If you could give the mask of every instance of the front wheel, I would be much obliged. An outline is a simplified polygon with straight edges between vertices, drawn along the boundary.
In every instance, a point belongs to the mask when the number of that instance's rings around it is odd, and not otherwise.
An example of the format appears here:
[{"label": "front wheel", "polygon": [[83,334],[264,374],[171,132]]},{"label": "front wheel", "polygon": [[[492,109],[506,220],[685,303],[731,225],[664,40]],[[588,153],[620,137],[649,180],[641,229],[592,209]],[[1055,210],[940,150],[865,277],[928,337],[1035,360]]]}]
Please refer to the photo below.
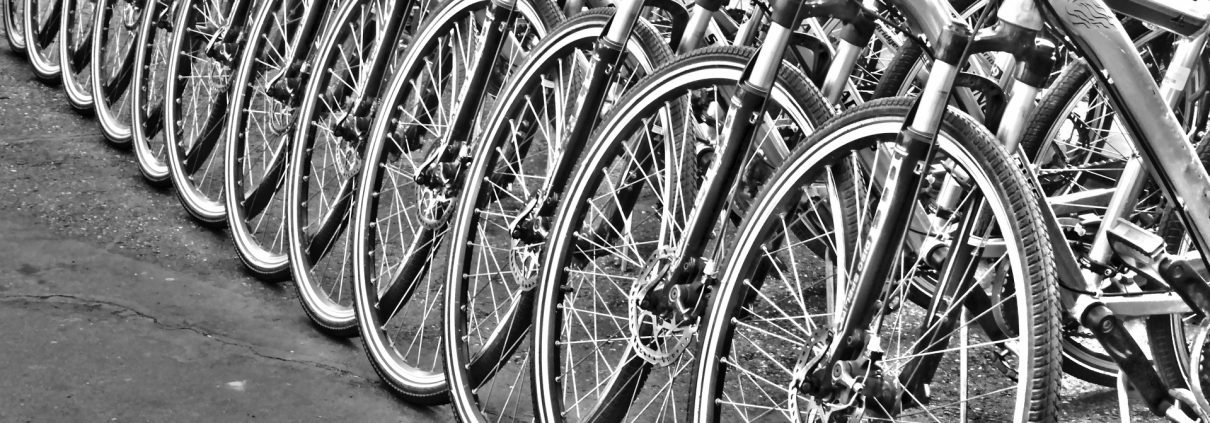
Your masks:
[{"label": "front wheel", "polygon": [[[773,420],[808,420],[815,416],[955,421],[964,416],[970,420],[1053,421],[1056,411],[1060,365],[1057,290],[1049,241],[1040,223],[1039,211],[1024,177],[993,136],[968,117],[950,109],[936,142],[936,160],[926,167],[929,181],[918,195],[906,241],[893,257],[863,257],[893,145],[913,104],[910,98],[894,98],[870,102],[834,119],[803,143],[774,175],[747,214],[730,258],[724,262],[705,329],[694,397],[697,422],[742,421],[760,416]],[[831,328],[855,306],[849,284],[862,260],[883,260],[893,264],[869,320],[871,335],[862,356],[837,366],[865,385],[883,389],[835,389],[828,398],[810,396],[805,370],[830,341]],[[940,288],[953,295],[933,295],[923,306],[908,298],[915,289],[936,294]],[[951,187],[949,194],[939,195],[935,186]],[[944,204],[951,213],[934,213]]]},{"label": "front wheel", "polygon": [[446,373],[450,379],[453,408],[461,421],[532,420],[530,396],[511,394],[529,392],[528,337],[535,291],[526,285],[535,274],[541,242],[523,243],[508,233],[511,225],[538,196],[558,162],[577,160],[579,148],[588,140],[571,139],[568,128],[583,118],[595,123],[601,116],[578,116],[581,107],[573,101],[595,78],[603,78],[608,87],[601,99],[601,115],[605,114],[627,89],[671,59],[672,51],[648,22],[639,19],[622,53],[620,64],[612,75],[594,74],[590,59],[595,44],[615,12],[611,7],[583,12],[559,25],[533,51],[498,97],[475,151],[460,197],[453,203],[456,207],[450,234],[450,268],[446,272],[443,314]]},{"label": "front wheel", "polygon": [[92,45],[92,32],[96,2],[85,0],[63,0],[64,11],[61,18],[61,39],[59,45],[60,62],[62,66],[62,82],[68,100],[72,107],[78,110],[91,110],[93,106],[93,99],[91,91],[91,72],[90,65]]},{"label": "front wheel", "polygon": [[138,37],[138,30],[142,13],[148,6],[137,4],[132,0],[114,0],[105,2],[105,6],[95,10],[92,37],[91,78],[95,112],[107,140],[116,145],[128,147],[131,137],[131,94],[129,89],[134,74],[135,54],[135,41]]},{"label": "front wheel", "polygon": [[4,14],[5,35],[12,53],[22,55],[26,55],[27,45],[25,38],[23,19],[24,0],[4,0],[4,10],[0,11]]},{"label": "front wheel", "polygon": [[36,76],[40,79],[47,82],[56,82],[60,79],[61,68],[59,58],[60,15],[63,11],[62,0],[22,0],[24,8],[23,19],[24,32],[27,36],[27,54]]},{"label": "front wheel", "polygon": [[244,30],[231,21],[232,8],[241,2],[234,0],[213,1],[187,0],[178,3],[168,65],[163,117],[169,173],[181,204],[192,217],[202,223],[216,226],[226,222],[226,210],[224,196],[224,155],[223,136],[229,103],[228,93],[232,79],[233,60],[230,55],[239,52],[240,36],[234,32]]},{"label": "front wheel", "polygon": [[146,1],[139,25],[138,35],[135,45],[133,72],[130,91],[131,110],[130,115],[131,140],[141,174],[148,183],[157,186],[164,186],[170,183],[163,119],[164,96],[169,49],[172,38],[171,4],[162,0]]},{"label": "front wheel", "polygon": [[[703,176],[716,172],[709,150],[721,147],[732,97],[755,50],[737,47],[713,47],[696,50],[649,75],[613,107],[613,115],[600,124],[554,216],[538,278],[534,310],[533,377],[538,421],[680,421],[686,415],[697,354],[697,319],[670,316],[651,304],[661,299],[657,290],[686,236],[686,222],[696,213],[698,188]],[[767,175],[767,170],[783,160],[790,147],[803,139],[829,116],[827,104],[802,73],[791,66],[782,66],[764,109],[750,119],[758,122],[748,143],[753,153],[743,158],[735,188],[721,209],[742,212]],[[731,212],[724,212],[700,246],[702,259],[713,261],[730,248],[730,240],[736,236]]]},{"label": "front wheel", "polygon": [[[490,104],[499,87],[490,83],[492,77],[505,78],[558,19],[554,6],[544,1],[518,0],[507,22],[496,18],[507,15],[500,3],[484,0],[451,0],[436,8],[416,33],[373,120],[352,217],[353,242],[354,308],[366,352],[380,377],[405,398],[415,402],[432,403],[448,401],[441,349],[440,304],[448,251],[444,218],[432,212],[433,196],[426,196],[425,188],[416,182],[417,169],[430,150],[438,149],[454,125],[474,125],[474,115],[458,123],[451,120],[465,95],[471,78],[486,78],[481,106]],[[485,32],[494,25],[503,31],[499,51],[484,51]],[[493,58],[489,69],[474,69],[477,57]]]}]

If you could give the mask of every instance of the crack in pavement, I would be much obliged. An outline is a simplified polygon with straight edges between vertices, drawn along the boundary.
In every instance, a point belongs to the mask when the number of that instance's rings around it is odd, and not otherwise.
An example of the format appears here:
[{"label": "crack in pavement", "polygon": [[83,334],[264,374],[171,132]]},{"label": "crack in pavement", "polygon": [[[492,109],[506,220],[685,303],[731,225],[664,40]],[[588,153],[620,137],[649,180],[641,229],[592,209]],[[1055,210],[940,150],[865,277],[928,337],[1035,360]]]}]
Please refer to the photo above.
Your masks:
[{"label": "crack in pavement", "polygon": [[224,335],[214,333],[192,326],[171,324],[161,321],[158,317],[122,304],[110,301],[67,294],[0,294],[0,302],[20,302],[51,301],[58,300],[63,303],[74,303],[80,305],[91,305],[101,307],[107,307],[130,313],[134,315],[150,321],[155,325],[168,330],[179,330],[192,332],[225,345],[245,349],[257,357],[269,360],[308,366],[327,371],[351,378],[361,382],[369,382],[363,377],[350,371],[331,365],[314,361],[292,359],[263,353],[251,345],[236,341]]}]

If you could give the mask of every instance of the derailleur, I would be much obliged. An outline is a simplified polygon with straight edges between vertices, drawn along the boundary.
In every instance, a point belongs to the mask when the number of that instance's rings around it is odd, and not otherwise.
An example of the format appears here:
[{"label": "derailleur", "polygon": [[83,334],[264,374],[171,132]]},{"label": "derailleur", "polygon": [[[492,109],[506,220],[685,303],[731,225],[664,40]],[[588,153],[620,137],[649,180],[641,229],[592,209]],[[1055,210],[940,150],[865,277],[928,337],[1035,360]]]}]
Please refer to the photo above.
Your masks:
[{"label": "derailleur", "polygon": [[433,228],[437,227],[443,223],[451,205],[451,200],[455,195],[455,183],[471,159],[461,144],[435,148],[420,166],[414,179],[418,187],[418,213],[421,223],[428,227]]}]

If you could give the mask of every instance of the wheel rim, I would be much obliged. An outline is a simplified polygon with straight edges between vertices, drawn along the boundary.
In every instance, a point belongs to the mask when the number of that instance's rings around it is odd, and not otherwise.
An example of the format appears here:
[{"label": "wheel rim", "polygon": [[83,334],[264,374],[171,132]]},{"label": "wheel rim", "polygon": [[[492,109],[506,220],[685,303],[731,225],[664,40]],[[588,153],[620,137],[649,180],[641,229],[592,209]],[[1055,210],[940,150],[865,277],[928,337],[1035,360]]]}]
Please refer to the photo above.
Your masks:
[{"label": "wheel rim", "polygon": [[96,111],[106,137],[111,141],[117,143],[127,143],[131,135],[130,123],[131,119],[131,97],[128,88],[134,73],[132,46],[137,38],[136,27],[132,27],[128,21],[131,15],[137,16],[134,5],[123,0],[109,2],[95,14],[99,22],[94,24],[92,68],[93,93]]},{"label": "wheel rim", "polygon": [[[742,70],[742,62],[703,61],[686,71],[659,75],[643,83],[641,94],[644,109],[630,111],[638,102],[618,106],[623,112],[597,130],[610,137],[596,142],[580,168],[608,170],[578,173],[558,215],[543,265],[535,339],[539,409],[542,419],[584,420],[592,417],[613,420],[680,419],[693,384],[691,366],[696,360],[694,324],[674,325],[646,335],[642,325],[635,326],[636,317],[649,318],[632,299],[644,291],[634,291],[633,281],[646,273],[678,246],[682,227],[694,200],[693,185],[700,174],[682,159],[697,156],[695,139],[718,140],[723,119],[719,114]],[[776,132],[792,140],[812,131],[813,125],[805,110],[770,106],[770,113],[787,113],[767,122],[777,122],[784,131],[764,132],[754,145],[773,160],[787,145],[768,137]],[[631,173],[628,168],[640,169],[642,145],[665,156],[648,172]],[[625,224],[604,224],[611,208],[623,207],[629,200],[634,208]],[[677,109],[695,106],[711,111],[701,115],[693,109],[674,110],[663,118],[679,123],[659,123],[658,106],[673,98]],[[649,127],[686,139],[676,142],[651,143]],[[711,242],[706,254],[723,247],[718,239],[728,239],[735,228],[728,223]],[[772,94],[776,105],[789,105],[793,96],[779,83]],[[623,240],[630,248],[608,245],[595,240]],[[740,212],[750,197],[732,203]],[[623,192],[630,186],[642,187],[639,194]],[[681,97],[687,88],[696,93],[690,98]],[[637,182],[622,179],[627,174],[637,175]],[[619,122],[645,122],[634,128]],[[642,380],[637,390],[627,382]],[[623,229],[608,237],[617,226]]]},{"label": "wheel rim", "polygon": [[[702,354],[723,357],[716,366],[704,367],[699,376],[702,380],[711,381],[707,396],[700,397],[697,401],[719,404],[711,418],[721,421],[746,421],[758,418],[797,418],[794,412],[804,410],[792,407],[786,400],[793,398],[806,403],[809,399],[787,389],[792,366],[787,367],[786,363],[795,363],[802,348],[811,337],[812,331],[803,324],[778,324],[791,320],[795,316],[784,312],[792,306],[806,310],[811,306],[820,313],[803,313],[807,315],[817,314],[826,319],[834,308],[818,298],[800,298],[791,294],[797,301],[788,300],[776,305],[760,307],[749,304],[736,316],[747,321],[733,324],[744,328],[745,333],[732,333],[738,330],[732,326],[726,334],[712,325],[708,332],[708,347]],[[829,134],[854,134],[848,135],[832,136],[814,144],[813,153],[796,160],[793,168],[774,185],[778,187],[775,192],[792,192],[788,187],[812,187],[804,191],[794,191],[798,195],[835,192],[840,190],[820,189],[813,182],[824,183],[830,175],[824,169],[823,163],[835,163],[831,170],[846,168],[860,161],[846,160],[837,150],[849,150],[854,140],[876,134],[896,134],[902,125],[902,118],[888,118],[879,120],[868,119],[857,123],[861,126],[833,131]],[[1008,376],[996,373],[1004,370],[995,366],[984,366],[971,370],[977,374],[967,376],[973,385],[983,383],[977,389],[985,393],[1000,390],[1016,395],[1016,400],[1007,404],[987,402],[969,407],[968,411],[995,416],[1016,415],[1018,421],[1028,411],[1027,403],[1020,394],[1027,382],[1019,382],[1003,387],[987,385],[986,380],[994,379],[1005,380]],[[772,247],[769,234],[790,226],[781,221],[778,207],[785,207],[793,201],[791,196],[779,196],[777,200],[767,200],[760,203],[759,219],[745,230],[743,238],[739,242],[744,251],[750,251],[760,256],[762,250],[785,254]],[[775,304],[768,299],[777,299],[777,294],[766,292],[741,297],[737,293],[754,287],[749,278],[755,266],[749,266],[747,270],[738,268],[736,258],[727,265],[724,288],[719,292],[720,298],[748,298],[754,304]],[[773,265],[769,277],[764,279],[763,287],[791,287],[803,280],[797,275],[808,272],[788,265],[781,266]],[[901,342],[883,337],[882,344],[887,356],[884,361],[902,360],[905,356],[896,356],[897,351],[911,350],[901,347],[914,339],[905,339]],[[928,420],[940,418],[943,422],[957,419],[959,415],[956,410],[948,410],[943,414],[937,406],[925,414],[916,409],[919,418]],[[938,384],[951,380],[955,372],[950,368],[954,363],[943,361],[942,368],[933,380]],[[933,404],[946,405],[951,391],[934,387]],[[972,158],[957,154],[940,153],[940,157],[946,157],[967,167],[975,162]],[[1018,378],[1031,372],[1020,358],[1029,354],[1016,354],[1015,370]],[[1018,312],[1025,320],[1017,325],[1018,329],[1029,330],[1030,317],[1025,316],[1024,301],[1016,301]],[[769,254],[770,261],[786,263],[800,262],[804,260]],[[870,191],[857,182],[849,191],[857,193],[850,198],[859,198]],[[1010,257],[1008,263],[1015,273],[1025,265],[1018,257]],[[816,215],[827,215],[833,213],[828,206],[816,208],[816,203],[810,202]],[[715,325],[732,316],[731,312],[716,307],[714,312],[721,313]],[[867,222],[872,209],[865,206],[857,216],[864,216],[854,222]],[[820,279],[826,281],[835,276],[835,268],[820,267],[826,270]],[[911,301],[902,300],[899,313],[910,315]],[[833,242],[829,250],[836,251],[847,249],[860,252],[860,247],[837,247],[841,242]],[[824,293],[826,286],[815,289],[788,289],[788,291]],[[992,182],[978,175],[977,186],[984,187],[994,186]],[[863,229],[843,232],[858,234],[856,241],[864,241]],[[953,145],[953,141],[944,135],[938,139],[942,145]],[[768,314],[783,317],[760,319],[753,317],[762,315],[761,308]],[[972,348],[983,348],[976,336],[968,344]],[[757,388],[741,392],[734,386],[744,384]],[[992,201],[1001,203],[993,209],[1002,211],[1003,201],[994,197]],[[997,215],[996,222],[1007,222],[1009,217]],[[778,278],[781,272],[795,276],[791,278]],[[725,385],[727,392],[718,392],[718,384]],[[1006,251],[1021,251],[1018,246],[1010,246]],[[974,361],[982,358],[981,354],[972,354]],[[951,147],[942,147],[942,151],[956,151]],[[735,305],[720,306],[732,311]],[[913,283],[900,283],[900,287],[908,287]],[[843,292],[843,287],[836,287],[834,292]],[[770,394],[761,392],[762,387],[766,392],[780,391]],[[795,245],[791,241],[782,243],[786,245]],[[990,373],[981,377],[977,372]],[[976,394],[970,394],[972,398],[979,399]],[[801,249],[808,252],[806,244]],[[768,362],[781,363],[770,366]],[[897,372],[893,367],[887,372]],[[759,398],[764,401],[750,401]],[[1030,336],[1027,332],[1020,336]],[[793,353],[785,354],[786,349]],[[808,169],[815,169],[812,174]]]},{"label": "wheel rim", "polygon": [[62,21],[62,39],[59,44],[60,50],[64,88],[72,105],[78,108],[91,108],[93,104],[91,89],[91,71],[90,66],[91,54],[92,28],[94,24],[94,3],[89,1],[67,0],[63,3],[67,6]]},{"label": "wheel rim", "polygon": [[[59,39],[59,17],[54,14],[55,10],[61,12],[61,1],[51,0],[25,0],[24,22],[25,34],[30,34],[27,38],[27,51],[32,65],[39,76],[45,78],[55,78],[59,76],[61,69],[59,63],[58,45]],[[41,37],[45,42],[39,41]]]},{"label": "wheel rim", "polygon": [[[401,106],[376,116],[367,162],[378,165],[367,166],[357,204],[355,250],[355,269],[358,309],[363,337],[385,377],[417,386],[437,387],[444,385],[439,308],[445,264],[449,246],[445,239],[446,223],[426,226],[421,222],[416,203],[422,191],[413,179],[418,166],[449,128],[449,117],[454,111],[454,97],[462,92],[466,69],[479,54],[483,21],[490,15],[490,2],[474,0],[450,3],[428,18],[443,25],[426,23],[414,39],[423,41],[409,49],[402,66],[385,98],[389,104]],[[506,29],[504,53],[495,57],[517,64],[545,30],[532,4],[523,1],[516,4],[518,11],[516,21]],[[413,287],[407,299],[391,294],[409,286]],[[497,63],[496,69],[506,72],[514,67]],[[489,83],[486,91],[490,94],[500,87]],[[405,133],[408,138],[394,137]]]},{"label": "wheel rim", "polygon": [[166,101],[170,102],[165,110],[166,132],[171,173],[179,196],[190,213],[204,222],[221,222],[226,216],[223,179],[224,155],[216,152],[222,151],[226,112],[229,103],[227,93],[232,75],[231,63],[212,57],[209,47],[217,32],[229,24],[232,1],[213,2],[209,1],[191,2],[183,3],[177,22],[174,46],[175,55],[169,65],[169,80]]},{"label": "wheel rim", "polygon": [[167,163],[167,145],[165,141],[163,114],[164,94],[166,88],[168,59],[173,37],[171,30],[161,27],[171,23],[172,19],[165,11],[161,9],[164,5],[157,1],[151,1],[142,18],[142,25],[136,45],[143,47],[137,50],[133,81],[135,85],[131,91],[132,110],[139,110],[131,115],[131,125],[135,148],[141,170],[146,177],[154,182],[168,181],[170,170]]},{"label": "wheel rim", "polygon": [[[510,224],[546,182],[547,174],[557,161],[562,147],[550,149],[547,139],[564,135],[574,120],[575,107],[564,99],[574,99],[586,81],[592,42],[598,39],[603,23],[600,19],[586,21],[548,38],[559,42],[543,49],[544,54],[531,57],[527,64],[540,63],[548,65],[540,69],[523,69],[493,113],[486,140],[501,140],[476,147],[476,169],[468,181],[485,180],[483,186],[470,181],[461,196],[453,244],[457,246],[450,262],[461,268],[448,272],[446,331],[455,326],[453,334],[446,332],[447,346],[455,345],[447,355],[457,361],[448,365],[455,404],[476,408],[458,411],[461,416],[480,416],[487,420],[534,418],[527,396],[513,393],[528,391],[529,360],[522,339],[527,332],[533,309],[534,291],[522,288],[521,280],[535,277],[538,246],[518,245],[507,232]],[[606,97],[605,110],[642,75],[649,73],[655,68],[640,45],[632,42]],[[520,342],[519,350],[508,354],[509,346]],[[482,175],[490,169],[492,177],[486,180]],[[475,384],[465,378],[485,381]],[[510,253],[525,250],[523,255]]]},{"label": "wheel rim", "polygon": [[294,128],[295,109],[292,101],[269,96],[269,89],[285,70],[289,53],[287,44],[295,34],[287,34],[287,28],[296,28],[302,17],[302,2],[277,1],[265,3],[260,20],[254,28],[257,35],[248,46],[236,79],[232,102],[234,109],[227,135],[228,151],[234,155],[227,158],[227,192],[233,193],[228,201],[229,223],[241,255],[249,266],[264,274],[286,269],[288,245],[285,232],[285,218],[282,210],[285,192],[279,189],[284,179],[289,140]]}]

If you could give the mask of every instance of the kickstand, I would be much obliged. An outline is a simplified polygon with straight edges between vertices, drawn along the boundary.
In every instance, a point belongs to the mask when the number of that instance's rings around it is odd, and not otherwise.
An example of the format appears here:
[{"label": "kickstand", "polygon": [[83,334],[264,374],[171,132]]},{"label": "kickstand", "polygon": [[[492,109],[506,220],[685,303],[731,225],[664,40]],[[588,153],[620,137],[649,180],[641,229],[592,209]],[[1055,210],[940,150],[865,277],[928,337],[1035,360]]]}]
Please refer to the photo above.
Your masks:
[{"label": "kickstand", "polygon": [[1117,379],[1117,392],[1120,420],[1123,423],[1131,423],[1130,400],[1130,393],[1131,387],[1127,380],[1125,372],[1119,371]]}]

